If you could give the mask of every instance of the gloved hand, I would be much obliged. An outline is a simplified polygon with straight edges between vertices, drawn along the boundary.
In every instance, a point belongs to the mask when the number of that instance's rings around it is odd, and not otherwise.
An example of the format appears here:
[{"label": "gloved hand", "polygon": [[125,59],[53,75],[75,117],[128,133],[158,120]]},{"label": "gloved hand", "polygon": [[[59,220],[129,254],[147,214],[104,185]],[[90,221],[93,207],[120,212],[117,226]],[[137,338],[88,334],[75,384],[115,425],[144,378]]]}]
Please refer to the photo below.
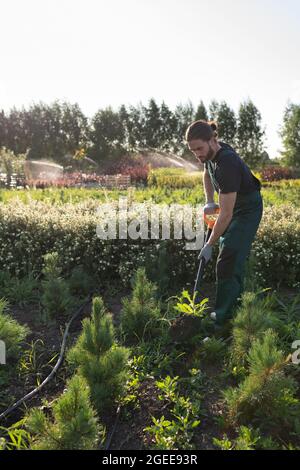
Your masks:
[{"label": "gloved hand", "polygon": [[203,208],[203,212],[208,215],[216,213],[215,212],[215,210],[219,208],[219,206],[218,204],[213,202],[209,202],[208,204],[207,202]]},{"label": "gloved hand", "polygon": [[198,259],[201,259],[203,257],[205,259],[205,263],[208,263],[212,256],[212,246],[207,243],[206,243],[202,249],[199,254]]}]

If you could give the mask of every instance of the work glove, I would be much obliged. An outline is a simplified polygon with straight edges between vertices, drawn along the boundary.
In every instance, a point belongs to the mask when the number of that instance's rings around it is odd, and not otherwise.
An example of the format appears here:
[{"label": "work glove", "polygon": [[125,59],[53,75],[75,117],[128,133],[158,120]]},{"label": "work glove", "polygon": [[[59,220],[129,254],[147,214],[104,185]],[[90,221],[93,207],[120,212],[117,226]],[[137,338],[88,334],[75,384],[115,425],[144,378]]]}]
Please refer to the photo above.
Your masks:
[{"label": "work glove", "polygon": [[209,202],[208,204],[207,202],[203,208],[203,212],[208,215],[213,214],[214,214],[214,211],[219,208],[219,206],[218,204],[213,202]]},{"label": "work glove", "polygon": [[198,259],[204,258],[205,259],[205,263],[208,263],[212,256],[212,246],[208,245],[208,243],[206,243],[202,249],[199,254]]}]

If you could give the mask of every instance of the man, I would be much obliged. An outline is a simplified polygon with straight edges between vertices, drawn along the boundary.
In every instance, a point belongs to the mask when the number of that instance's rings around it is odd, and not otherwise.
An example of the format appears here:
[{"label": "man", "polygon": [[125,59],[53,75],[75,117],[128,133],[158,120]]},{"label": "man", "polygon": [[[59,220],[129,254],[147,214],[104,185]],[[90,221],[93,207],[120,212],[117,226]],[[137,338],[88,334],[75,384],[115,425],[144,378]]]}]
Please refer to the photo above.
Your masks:
[{"label": "man", "polygon": [[[262,216],[263,206],[260,190],[260,183],[233,148],[228,145],[217,140],[217,124],[200,120],[194,122],[188,127],[185,137],[189,148],[204,166],[203,182],[206,199],[204,210],[206,214],[211,214],[218,206],[220,211],[210,237],[200,253],[199,257],[204,257],[206,263],[211,259],[213,246],[219,241],[219,253],[216,266],[216,274],[217,284],[215,310],[211,315],[218,325],[223,325],[226,320],[231,318],[238,299],[243,291],[245,264]],[[214,201],[214,191],[218,193],[218,205]]]}]

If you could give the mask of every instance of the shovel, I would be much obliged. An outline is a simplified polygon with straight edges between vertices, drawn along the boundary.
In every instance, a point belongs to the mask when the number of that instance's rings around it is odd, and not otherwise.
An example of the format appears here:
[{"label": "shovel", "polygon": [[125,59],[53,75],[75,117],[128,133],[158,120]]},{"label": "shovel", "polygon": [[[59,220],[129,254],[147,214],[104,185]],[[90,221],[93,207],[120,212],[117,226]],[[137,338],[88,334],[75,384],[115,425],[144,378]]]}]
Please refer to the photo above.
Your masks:
[{"label": "shovel", "polygon": [[[213,228],[218,216],[220,209],[216,208],[211,214],[207,214],[203,212],[204,223],[206,224],[207,228],[206,232],[204,236],[204,242],[203,246],[207,243],[210,237]],[[195,304],[199,299],[198,295],[199,293],[199,288],[202,280],[205,269],[206,263],[205,259],[201,256],[199,263],[198,269],[193,292],[195,300]]]}]

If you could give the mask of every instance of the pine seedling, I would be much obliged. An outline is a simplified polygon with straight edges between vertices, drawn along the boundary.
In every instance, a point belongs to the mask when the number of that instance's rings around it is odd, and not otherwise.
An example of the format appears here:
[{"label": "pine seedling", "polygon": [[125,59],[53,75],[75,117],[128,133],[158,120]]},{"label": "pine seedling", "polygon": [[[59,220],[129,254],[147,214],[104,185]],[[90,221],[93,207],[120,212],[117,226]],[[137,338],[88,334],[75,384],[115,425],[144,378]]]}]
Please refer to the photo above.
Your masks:
[{"label": "pine seedling", "polygon": [[242,303],[233,322],[233,328],[232,333],[233,339],[231,349],[231,357],[233,365],[245,366],[247,361],[247,355],[254,341],[263,337],[265,331],[269,328],[276,328],[278,321],[268,305],[268,299],[259,299],[255,293],[251,292],[245,292],[242,298]]},{"label": "pine seedling", "polygon": [[89,294],[92,288],[95,287],[95,280],[90,274],[85,271],[83,266],[76,266],[73,270],[69,280],[69,284],[71,293],[75,295],[79,295],[83,297]]},{"label": "pine seedling", "polygon": [[128,374],[127,369],[127,365],[129,353],[126,348],[118,346],[115,342],[115,333],[111,315],[107,313],[102,299],[99,297],[93,299],[92,314],[90,319],[83,319],[83,330],[75,345],[70,351],[68,355],[68,360],[78,368],[80,374],[86,379],[91,391],[91,399],[97,410],[101,415],[106,408],[111,407],[114,402],[122,393],[124,389]]},{"label": "pine seedling", "polygon": [[249,365],[249,375],[236,389],[230,388],[224,392],[225,400],[227,407],[229,421],[233,423],[246,423],[250,420],[258,420],[263,428],[269,423],[277,425],[284,423],[290,427],[299,412],[299,401],[294,397],[297,389],[296,382],[293,378],[286,376],[285,371],[287,361],[282,352],[277,347],[277,335],[271,330],[267,330],[262,339],[256,339],[249,351],[247,358]]},{"label": "pine seedling", "polygon": [[61,276],[61,268],[59,265],[59,259],[57,251],[52,253],[47,253],[44,257],[45,266],[43,272],[45,279],[42,283],[43,288],[43,292],[41,300],[41,303],[45,313],[45,318],[54,318],[60,315],[64,315],[69,311],[73,304],[73,300],[71,296],[68,284]]},{"label": "pine seedling", "polygon": [[95,449],[99,442],[103,442],[105,435],[105,431],[102,425],[98,423],[95,412],[92,407],[90,401],[90,390],[85,380],[78,375],[74,375],[68,383],[66,392],[61,395],[53,406],[52,411],[52,419],[46,416],[42,410],[37,408],[31,410],[26,419],[26,426],[33,438],[31,448],[35,450],[70,450],[77,449],[82,450]]},{"label": "pine seedling", "polygon": [[156,286],[147,279],[144,268],[139,268],[136,273],[134,280],[134,286],[131,299],[127,298],[123,300],[123,307],[121,313],[121,330],[129,344],[134,344],[143,340],[147,340],[155,336],[159,330],[161,314],[158,302],[155,296],[156,292]]},{"label": "pine seedling", "polygon": [[20,324],[7,313],[7,303],[4,299],[0,299],[0,339],[5,346],[5,350],[6,360],[11,359],[16,359],[20,352],[21,344],[29,333],[29,328],[26,326]]}]

